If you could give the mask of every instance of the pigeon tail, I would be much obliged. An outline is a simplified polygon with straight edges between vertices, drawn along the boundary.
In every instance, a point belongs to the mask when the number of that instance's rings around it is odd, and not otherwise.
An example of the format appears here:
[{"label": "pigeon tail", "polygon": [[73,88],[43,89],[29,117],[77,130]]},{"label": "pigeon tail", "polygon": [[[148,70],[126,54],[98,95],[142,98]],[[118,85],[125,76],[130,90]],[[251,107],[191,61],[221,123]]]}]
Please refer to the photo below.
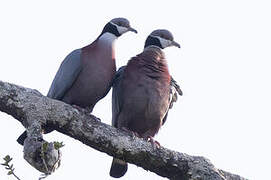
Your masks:
[{"label": "pigeon tail", "polygon": [[113,159],[110,171],[110,176],[115,178],[119,178],[123,176],[127,171],[128,168],[128,164],[124,161],[119,159],[113,158]]},{"label": "pigeon tail", "polygon": [[27,137],[27,131],[25,131],[18,137],[17,141],[19,144],[23,146],[24,144],[24,142]]}]

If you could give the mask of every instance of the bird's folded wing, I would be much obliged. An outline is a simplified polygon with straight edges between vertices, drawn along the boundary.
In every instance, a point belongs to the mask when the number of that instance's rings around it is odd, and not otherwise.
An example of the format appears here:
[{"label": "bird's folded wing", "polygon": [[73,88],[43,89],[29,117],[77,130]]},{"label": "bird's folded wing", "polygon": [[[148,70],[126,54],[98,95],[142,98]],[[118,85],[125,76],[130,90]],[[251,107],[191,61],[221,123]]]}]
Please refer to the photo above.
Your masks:
[{"label": "bird's folded wing", "polygon": [[117,72],[114,78],[113,83],[112,100],[112,126],[116,127],[117,126],[116,123],[117,123],[116,120],[118,115],[120,111],[120,102],[121,88],[120,86],[123,75],[124,70],[126,66],[122,66]]},{"label": "bird's folded wing", "polygon": [[81,49],[78,49],[73,51],[65,58],[57,72],[49,90],[47,97],[60,100],[61,99],[62,99],[66,92],[67,92],[74,82],[82,69],[81,56]]},{"label": "bird's folded wing", "polygon": [[171,86],[173,86],[181,97],[183,95],[182,90],[181,90],[179,85],[177,83],[173,78],[171,75]]},{"label": "bird's folded wing", "polygon": [[171,75],[170,90],[169,103],[169,107],[167,111],[165,116],[164,117],[162,123],[163,121],[162,125],[163,124],[166,122],[168,114],[169,108],[170,110],[173,106],[173,102],[174,103],[177,101],[178,97],[178,95],[182,96],[183,93],[182,92],[179,86],[175,80],[174,80],[172,76]]}]

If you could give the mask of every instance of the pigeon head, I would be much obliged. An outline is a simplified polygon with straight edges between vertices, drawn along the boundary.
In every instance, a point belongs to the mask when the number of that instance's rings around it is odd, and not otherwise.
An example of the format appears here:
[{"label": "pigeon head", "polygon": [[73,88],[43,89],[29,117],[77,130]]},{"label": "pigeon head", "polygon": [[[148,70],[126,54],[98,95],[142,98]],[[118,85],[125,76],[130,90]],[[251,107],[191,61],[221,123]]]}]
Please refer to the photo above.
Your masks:
[{"label": "pigeon head", "polygon": [[109,21],[106,25],[103,30],[102,34],[108,32],[113,34],[118,37],[119,37],[123,34],[130,31],[136,33],[138,32],[133,28],[130,25],[129,21],[127,19],[123,18],[116,18],[112,19],[110,22]]},{"label": "pigeon head", "polygon": [[145,48],[149,46],[157,46],[163,49],[167,47],[174,46],[180,48],[180,45],[176,42],[174,40],[173,36],[171,32],[165,29],[157,29],[159,30],[154,30],[148,37],[145,42]]}]

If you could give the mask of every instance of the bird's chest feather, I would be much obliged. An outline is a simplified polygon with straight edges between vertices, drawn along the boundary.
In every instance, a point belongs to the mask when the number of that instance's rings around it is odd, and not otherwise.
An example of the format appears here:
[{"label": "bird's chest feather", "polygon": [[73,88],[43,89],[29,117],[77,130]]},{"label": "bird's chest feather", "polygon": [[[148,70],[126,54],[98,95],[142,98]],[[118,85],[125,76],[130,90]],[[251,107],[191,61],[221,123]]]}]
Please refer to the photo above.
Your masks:
[{"label": "bird's chest feather", "polygon": [[120,126],[124,126],[131,130],[136,132],[143,136],[147,135],[154,136],[158,131],[162,124],[163,119],[168,109],[169,105],[168,101],[170,93],[170,77],[166,63],[162,54],[155,51],[149,50],[150,51],[145,51],[141,54],[133,58],[129,61],[127,66],[124,72],[122,86],[122,99],[122,110],[119,117],[120,119]]},{"label": "bird's chest feather", "polygon": [[95,104],[96,102],[107,94],[110,88],[116,69],[114,53],[114,49],[112,45],[103,41],[101,42],[98,41],[93,44],[82,49],[82,57],[81,55],[82,69],[80,74],[73,85],[71,89],[71,94],[72,92],[74,98],[72,101],[77,104],[84,106],[88,106],[90,104]]},{"label": "bird's chest feather", "polygon": [[124,80],[123,84],[125,89],[124,94],[125,101],[127,102],[127,106],[130,106],[135,112],[135,110],[144,115],[146,119],[157,117],[158,121],[162,116],[163,117],[165,112],[168,107],[168,102],[170,87],[168,79],[162,75],[156,74],[149,75],[140,71],[132,70],[128,72],[130,72]]},{"label": "bird's chest feather", "polygon": [[139,74],[133,78],[134,79],[133,83],[129,83],[130,85],[124,92],[123,97],[124,95],[124,104],[125,112],[127,112],[126,117],[127,122],[127,127],[133,131],[137,132],[141,135],[145,135],[143,134],[154,136],[158,131],[162,123],[163,118],[165,115],[169,105],[168,101],[169,95],[169,84],[165,81],[161,81],[161,79],[154,79],[147,76],[142,75]]},{"label": "bird's chest feather", "polygon": [[113,44],[111,35],[107,36],[108,35],[103,35],[92,47],[83,52],[82,62],[83,66],[83,71],[82,73],[90,79],[88,80],[94,81],[99,84],[99,83],[103,84],[108,82],[109,81],[111,82],[113,76],[116,70],[115,61],[114,42]]}]

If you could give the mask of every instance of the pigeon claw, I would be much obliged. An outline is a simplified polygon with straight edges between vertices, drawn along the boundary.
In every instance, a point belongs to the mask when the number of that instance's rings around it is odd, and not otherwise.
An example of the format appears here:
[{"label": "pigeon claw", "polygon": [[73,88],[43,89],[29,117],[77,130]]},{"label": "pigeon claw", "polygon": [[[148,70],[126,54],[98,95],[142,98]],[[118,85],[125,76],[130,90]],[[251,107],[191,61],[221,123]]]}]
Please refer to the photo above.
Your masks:
[{"label": "pigeon claw", "polygon": [[160,148],[161,146],[159,142],[155,140],[154,139],[152,136],[147,136],[145,139],[146,141],[151,143],[154,148]]}]

